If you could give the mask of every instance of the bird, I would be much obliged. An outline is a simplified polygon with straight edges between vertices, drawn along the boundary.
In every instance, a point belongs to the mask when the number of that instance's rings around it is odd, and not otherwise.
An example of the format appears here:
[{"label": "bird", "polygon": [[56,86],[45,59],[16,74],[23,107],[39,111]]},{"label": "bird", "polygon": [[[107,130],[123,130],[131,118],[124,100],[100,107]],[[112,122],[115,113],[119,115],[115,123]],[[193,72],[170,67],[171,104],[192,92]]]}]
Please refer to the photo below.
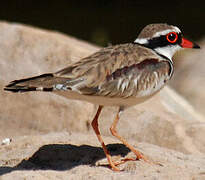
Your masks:
[{"label": "bird", "polygon": [[23,92],[38,91],[51,92],[69,99],[85,101],[92,103],[98,106],[97,111],[91,123],[91,124],[98,139],[101,144],[110,167],[114,171],[120,171],[119,166],[118,168],[119,162],[114,162],[102,138],[98,125],[98,120],[101,112],[104,106],[116,106],[118,110],[110,128],[111,134],[118,139],[137,156],[133,159],[125,159],[121,161],[122,163],[128,160],[142,160],[149,162],[148,158],[141,152],[128,143],[124,138],[119,135],[116,129],[120,116],[124,110],[130,107],[141,103],[149,99],[163,88],[171,78],[174,71],[174,67],[172,58],[175,52],[183,48],[201,48],[197,44],[185,38],[178,27],[164,23],[157,23],[155,24],[149,24],[142,29],[137,38],[133,42],[108,46],[103,48],[96,52],[54,73],[48,73],[36,76],[18,80],[14,80],[4,87],[4,90],[14,92],[25,93]]}]

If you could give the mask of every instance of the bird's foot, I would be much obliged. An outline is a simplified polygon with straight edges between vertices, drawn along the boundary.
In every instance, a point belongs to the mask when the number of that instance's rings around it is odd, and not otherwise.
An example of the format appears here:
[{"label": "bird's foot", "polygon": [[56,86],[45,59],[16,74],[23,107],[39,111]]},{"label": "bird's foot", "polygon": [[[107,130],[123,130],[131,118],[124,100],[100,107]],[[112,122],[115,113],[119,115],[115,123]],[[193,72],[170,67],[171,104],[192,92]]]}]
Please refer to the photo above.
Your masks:
[{"label": "bird's foot", "polygon": [[119,161],[114,162],[115,166],[118,166],[127,162],[128,161],[136,161],[136,158],[125,158]]},{"label": "bird's foot", "polygon": [[158,162],[153,161],[149,159],[140,152],[136,153],[138,154],[134,154],[136,155],[136,160],[141,160],[141,159],[145,162],[151,165],[158,165],[162,166],[163,165]]},{"label": "bird's foot", "polygon": [[115,162],[113,162],[109,165],[113,171],[119,172],[124,170],[122,168],[122,170],[118,167],[117,166],[121,165],[129,161],[134,161],[141,160],[141,159],[145,162],[151,165],[157,165],[161,166],[163,165],[158,162],[155,162],[149,159],[145,156],[141,154],[141,155],[139,158],[138,155],[135,159],[134,157],[132,158],[128,157],[130,158],[125,158]]}]

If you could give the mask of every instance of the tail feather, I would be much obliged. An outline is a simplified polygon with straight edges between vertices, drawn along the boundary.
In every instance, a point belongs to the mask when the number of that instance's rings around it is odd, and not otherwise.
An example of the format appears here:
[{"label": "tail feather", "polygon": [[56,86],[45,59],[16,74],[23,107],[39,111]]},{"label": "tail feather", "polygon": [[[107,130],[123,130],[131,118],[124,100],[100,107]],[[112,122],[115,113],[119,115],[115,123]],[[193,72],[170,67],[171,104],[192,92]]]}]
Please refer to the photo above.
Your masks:
[{"label": "tail feather", "polygon": [[42,75],[29,78],[17,80],[10,82],[4,89],[4,90],[14,92],[20,92],[37,91],[52,91],[53,89],[53,84],[52,80],[54,76],[54,75],[50,73],[51,74],[44,74]]}]

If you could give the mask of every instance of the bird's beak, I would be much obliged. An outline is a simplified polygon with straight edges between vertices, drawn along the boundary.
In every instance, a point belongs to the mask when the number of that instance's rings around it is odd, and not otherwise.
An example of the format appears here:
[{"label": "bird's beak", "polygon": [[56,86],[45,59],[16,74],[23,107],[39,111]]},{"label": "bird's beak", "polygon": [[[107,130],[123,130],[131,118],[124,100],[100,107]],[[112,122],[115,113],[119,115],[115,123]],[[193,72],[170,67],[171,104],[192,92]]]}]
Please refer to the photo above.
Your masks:
[{"label": "bird's beak", "polygon": [[180,45],[182,46],[180,47],[187,48],[200,48],[200,46],[184,38],[182,38],[182,41]]}]

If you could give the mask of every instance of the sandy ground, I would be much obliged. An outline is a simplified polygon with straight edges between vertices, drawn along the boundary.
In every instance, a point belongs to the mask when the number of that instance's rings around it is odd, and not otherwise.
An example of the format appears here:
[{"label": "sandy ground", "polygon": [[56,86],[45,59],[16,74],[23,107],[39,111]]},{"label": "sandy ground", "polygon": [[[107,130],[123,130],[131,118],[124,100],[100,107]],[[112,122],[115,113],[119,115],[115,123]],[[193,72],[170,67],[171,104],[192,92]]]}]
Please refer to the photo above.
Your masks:
[{"label": "sandy ground", "polygon": [[[120,172],[113,172],[107,167],[107,163],[102,149],[99,145],[94,135],[95,134],[87,134],[63,132],[61,133],[50,133],[45,135],[27,136],[15,138],[10,145],[4,145],[1,149],[0,154],[4,154],[4,158],[0,160],[1,167],[0,168],[1,179],[11,179],[15,177],[15,179],[103,179],[154,179],[201,179],[205,178],[205,160],[204,156],[194,155],[185,155],[181,153],[145,143],[136,144],[134,141],[130,141],[143,152],[147,156],[155,162],[159,163],[159,165],[149,164],[142,161],[131,161],[119,166],[124,171]],[[124,145],[116,143],[115,139],[108,137],[104,137],[104,140],[109,143],[108,148],[116,161],[121,158],[134,157]]]}]

